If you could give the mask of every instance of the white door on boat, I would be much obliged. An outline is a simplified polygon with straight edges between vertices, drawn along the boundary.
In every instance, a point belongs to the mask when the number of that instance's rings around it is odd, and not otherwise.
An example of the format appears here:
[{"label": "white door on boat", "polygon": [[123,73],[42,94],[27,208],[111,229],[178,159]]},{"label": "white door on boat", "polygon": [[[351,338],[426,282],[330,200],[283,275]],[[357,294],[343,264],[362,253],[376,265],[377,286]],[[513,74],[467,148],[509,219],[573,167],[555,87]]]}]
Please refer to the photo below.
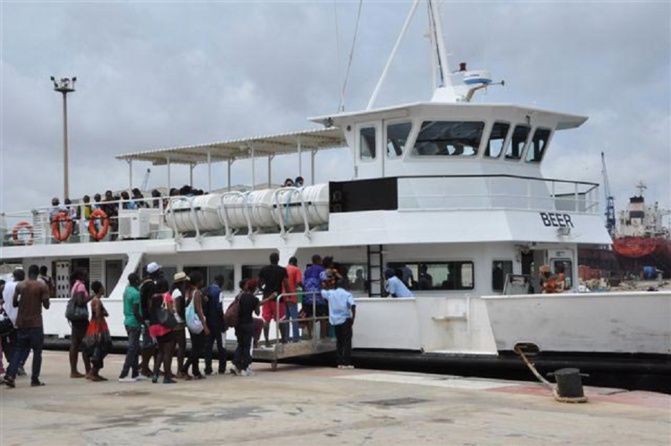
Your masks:
[{"label": "white door on boat", "polygon": [[385,158],[382,149],[382,135],[380,122],[367,123],[357,124],[355,128],[356,134],[355,173],[355,178],[362,179],[384,177],[384,162]]}]

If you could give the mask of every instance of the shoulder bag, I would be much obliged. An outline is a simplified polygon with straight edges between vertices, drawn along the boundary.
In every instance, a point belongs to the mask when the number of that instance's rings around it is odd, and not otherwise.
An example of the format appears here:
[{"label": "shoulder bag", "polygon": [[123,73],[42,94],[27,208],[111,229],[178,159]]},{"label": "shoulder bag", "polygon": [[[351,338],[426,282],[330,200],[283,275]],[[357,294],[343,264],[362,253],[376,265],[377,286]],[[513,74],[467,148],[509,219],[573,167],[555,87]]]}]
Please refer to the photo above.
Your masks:
[{"label": "shoulder bag", "polygon": [[71,322],[83,322],[89,320],[89,315],[88,308],[86,304],[82,305],[78,305],[75,298],[71,297],[68,302],[66,308],[65,313],[65,317]]},{"label": "shoulder bag", "polygon": [[166,301],[164,296],[162,306],[158,309],[156,314],[156,318],[159,324],[167,328],[171,329],[175,327],[178,322],[173,312],[170,311],[167,307]]},{"label": "shoulder bag", "polygon": [[229,305],[224,314],[224,323],[227,328],[236,328],[239,322],[240,300],[240,295],[238,295],[230,305]]},{"label": "shoulder bag", "polygon": [[187,307],[185,317],[186,315],[186,323],[188,328],[191,333],[196,334],[200,334],[204,329],[202,322],[196,313],[195,306],[195,298],[191,297],[190,303]]}]

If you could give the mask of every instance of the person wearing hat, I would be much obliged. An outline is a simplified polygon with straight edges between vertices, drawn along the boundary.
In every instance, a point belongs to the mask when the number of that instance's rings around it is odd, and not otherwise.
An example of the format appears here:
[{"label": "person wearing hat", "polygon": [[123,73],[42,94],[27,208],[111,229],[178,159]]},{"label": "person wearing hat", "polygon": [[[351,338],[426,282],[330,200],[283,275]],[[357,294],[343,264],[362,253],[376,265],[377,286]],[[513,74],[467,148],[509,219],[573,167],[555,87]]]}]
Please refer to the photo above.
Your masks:
[{"label": "person wearing hat", "polygon": [[[141,313],[145,319],[150,315],[150,304],[152,296],[155,292],[155,288],[157,281],[163,278],[164,274],[161,266],[156,262],[151,262],[146,267],[147,276],[139,287],[141,302]],[[152,377],[152,372],[149,366],[149,361],[156,353],[155,345],[147,340],[149,336],[148,330],[149,322],[145,320],[142,329],[141,356],[140,373],[146,377]]]},{"label": "person wearing hat", "polygon": [[175,343],[175,355],[177,358],[178,371],[176,377],[179,379],[189,380],[193,378],[187,373],[182,372],[185,360],[186,352],[186,317],[185,312],[186,308],[185,301],[186,290],[189,284],[189,276],[184,272],[178,272],[173,277],[173,284],[171,290],[175,312],[175,317],[179,323],[173,329],[173,335]]}]

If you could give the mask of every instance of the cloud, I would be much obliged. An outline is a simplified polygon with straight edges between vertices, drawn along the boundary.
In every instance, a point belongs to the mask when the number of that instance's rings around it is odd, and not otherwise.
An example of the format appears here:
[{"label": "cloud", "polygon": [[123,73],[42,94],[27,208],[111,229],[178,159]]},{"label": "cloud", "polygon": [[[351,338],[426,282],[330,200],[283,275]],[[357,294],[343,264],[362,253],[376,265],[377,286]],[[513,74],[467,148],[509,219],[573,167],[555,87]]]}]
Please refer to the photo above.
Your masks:
[{"label": "cloud", "polygon": [[[199,2],[19,3],[3,3],[1,71],[0,210],[19,210],[47,204],[53,195],[62,195],[62,100],[53,90],[48,76],[78,76],[77,91],[68,97],[70,149],[70,187],[73,197],[127,187],[129,166],[113,159],[115,154],[311,128],[305,117],[333,113],[338,105],[353,38],[358,10],[358,2]],[[450,66],[466,60],[471,68],[490,68],[495,79],[506,79],[506,87],[493,87],[477,101],[523,104],[591,116],[581,129],[557,133],[542,170],[549,176],[601,182],[601,151],[605,152],[611,188],[621,209],[639,180],[646,182],[650,198],[671,209],[671,4],[664,2],[447,2],[442,6],[445,37],[451,52]],[[409,2],[364,2],[345,96],[345,110],[364,109],[409,10]],[[377,101],[379,106],[430,99],[431,93],[428,44],[423,35],[427,13],[420,7]],[[352,173],[346,149],[318,155],[318,161],[334,167],[341,180]],[[298,174],[294,158],[276,158],[272,177],[279,180]],[[232,183],[250,182],[251,165],[236,162]],[[171,172],[173,186],[189,182],[189,167],[175,166]],[[164,186],[168,178],[164,167],[151,172],[149,187]],[[226,185],[226,167],[214,165],[214,187]],[[206,187],[207,169],[199,166],[194,172],[196,187]],[[142,180],[147,165],[135,162],[132,169],[135,186]],[[308,177],[309,157],[304,157],[304,176]],[[266,175],[259,163],[257,175]],[[326,181],[324,172],[316,180]]]}]

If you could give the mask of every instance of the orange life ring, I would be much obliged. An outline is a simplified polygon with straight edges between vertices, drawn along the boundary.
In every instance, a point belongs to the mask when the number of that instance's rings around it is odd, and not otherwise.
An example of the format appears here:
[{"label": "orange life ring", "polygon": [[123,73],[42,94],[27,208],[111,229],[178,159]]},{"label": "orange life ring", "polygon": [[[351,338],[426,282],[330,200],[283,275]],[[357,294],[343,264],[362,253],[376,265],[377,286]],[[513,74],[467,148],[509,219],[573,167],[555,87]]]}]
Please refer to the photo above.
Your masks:
[{"label": "orange life ring", "polygon": [[[66,241],[72,233],[73,227],[73,223],[71,218],[69,214],[64,211],[60,211],[54,218],[52,222],[52,234],[55,239],[60,242]],[[61,224],[64,219],[65,225],[65,229],[61,234]]]},{"label": "orange life ring", "polygon": [[[34,241],[34,235],[33,226],[28,223],[24,221],[17,224],[13,229],[12,237],[15,245],[32,245]],[[26,240],[19,237],[19,232],[23,229],[27,230],[29,234],[29,238]]]},{"label": "orange life ring", "polygon": [[[98,241],[102,239],[106,236],[108,232],[110,227],[110,223],[109,219],[107,215],[104,211],[100,209],[95,209],[91,214],[89,218],[89,222],[88,229],[90,234],[94,240]],[[96,220],[102,220],[102,226],[99,230],[95,224]]]}]

